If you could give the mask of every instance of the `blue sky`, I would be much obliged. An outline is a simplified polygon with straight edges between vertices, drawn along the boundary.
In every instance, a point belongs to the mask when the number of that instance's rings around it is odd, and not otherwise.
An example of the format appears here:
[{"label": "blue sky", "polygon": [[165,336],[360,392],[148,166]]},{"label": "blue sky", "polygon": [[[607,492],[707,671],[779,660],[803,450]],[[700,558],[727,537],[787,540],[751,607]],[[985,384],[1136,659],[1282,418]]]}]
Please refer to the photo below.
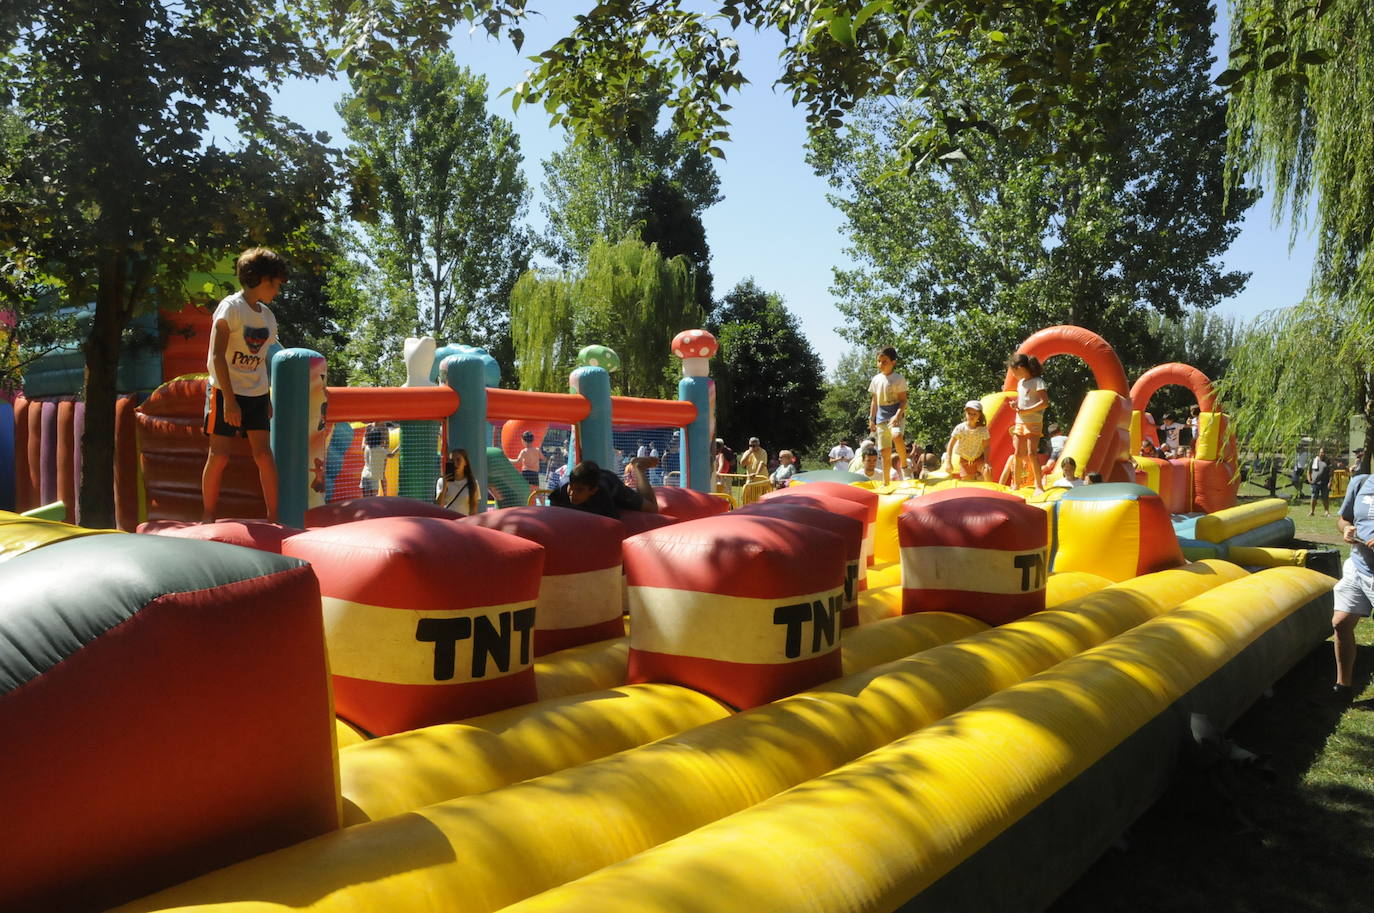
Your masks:
[{"label": "blue sky", "polygon": [[[829,369],[848,347],[836,330],[842,322],[829,291],[834,266],[848,266],[840,214],[825,200],[827,185],[804,163],[805,119],[784,94],[773,90],[780,44],[772,35],[740,35],[743,64],[750,84],[731,99],[732,141],[725,146],[726,160],[717,162],[724,200],[703,214],[718,296],[749,275],[764,289],[782,294]],[[1275,226],[1267,198],[1251,208],[1236,241],[1224,259],[1226,267],[1253,273],[1244,292],[1218,306],[1218,312],[1248,319],[1263,311],[1296,303],[1305,292],[1315,246],[1304,230],[1290,254],[1288,225]],[[545,223],[539,210],[542,161],[564,144],[562,130],[550,129],[542,107],[525,107],[513,114],[508,97],[496,97],[500,91],[521,81],[529,62],[508,44],[476,35],[456,37],[451,45],[460,63],[486,76],[492,90],[491,111],[513,122],[520,135],[526,176],[534,195],[530,218],[538,231]],[[292,84],[281,93],[280,112],[312,130],[327,130],[338,145],[343,143],[341,123],[333,109],[345,85],[342,81]],[[526,54],[538,53],[566,32],[566,20],[535,18],[527,29]]]}]

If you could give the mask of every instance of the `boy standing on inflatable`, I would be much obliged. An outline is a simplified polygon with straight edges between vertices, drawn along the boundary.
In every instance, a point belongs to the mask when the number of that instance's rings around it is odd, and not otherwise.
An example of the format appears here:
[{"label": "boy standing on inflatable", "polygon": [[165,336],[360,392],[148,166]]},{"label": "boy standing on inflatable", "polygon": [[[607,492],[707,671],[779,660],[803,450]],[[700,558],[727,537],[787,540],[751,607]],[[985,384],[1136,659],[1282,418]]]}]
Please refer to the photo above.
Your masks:
[{"label": "boy standing on inflatable", "polygon": [[235,261],[235,273],[243,289],[222,299],[214,313],[207,365],[210,377],[207,388],[204,431],[209,437],[209,452],[202,476],[203,522],[213,522],[223,474],[230,457],[230,448],[233,437],[246,437],[259,472],[269,522],[277,522],[277,476],[269,439],[271,409],[268,370],[268,351],[277,338],[277,321],[267,305],[276,297],[288,275],[285,263],[277,253],[265,248],[253,248],[243,252]]}]

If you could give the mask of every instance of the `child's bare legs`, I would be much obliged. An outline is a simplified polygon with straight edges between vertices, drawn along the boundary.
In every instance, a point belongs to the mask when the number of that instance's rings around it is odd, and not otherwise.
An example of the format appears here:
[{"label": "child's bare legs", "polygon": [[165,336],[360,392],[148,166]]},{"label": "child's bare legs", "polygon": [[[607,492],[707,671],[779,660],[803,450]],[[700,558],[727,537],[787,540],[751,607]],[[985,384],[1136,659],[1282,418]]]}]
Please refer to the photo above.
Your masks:
[{"label": "child's bare legs", "polygon": [[269,522],[278,522],[278,479],[274,460],[270,445],[269,431],[263,430],[249,430],[247,434],[253,458],[257,466],[259,473]]},{"label": "child's bare legs", "polygon": [[209,451],[202,475],[202,491],[203,507],[201,523],[213,523],[224,471],[229,461],[232,438],[218,435],[209,435]]},{"label": "child's bare legs", "polygon": [[999,483],[1005,486],[1009,486],[1013,479],[1017,457],[1014,451],[1006,461],[999,477]]},{"label": "child's bare legs", "polygon": [[895,450],[895,469],[897,478],[901,478],[904,470],[906,448],[901,432],[893,428],[892,438],[893,446]]},{"label": "child's bare legs", "polygon": [[1027,459],[1030,468],[1030,472],[1034,482],[1034,492],[1044,492],[1042,470],[1039,455],[1036,448],[1039,440],[1039,435],[1025,438],[1026,443]]}]

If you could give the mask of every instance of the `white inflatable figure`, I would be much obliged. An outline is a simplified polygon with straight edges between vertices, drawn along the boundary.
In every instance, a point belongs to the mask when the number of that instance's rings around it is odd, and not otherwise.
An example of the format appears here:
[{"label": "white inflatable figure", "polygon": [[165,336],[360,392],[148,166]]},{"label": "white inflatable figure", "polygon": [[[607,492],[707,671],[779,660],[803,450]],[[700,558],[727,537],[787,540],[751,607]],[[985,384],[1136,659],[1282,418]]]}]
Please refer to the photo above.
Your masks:
[{"label": "white inflatable figure", "polygon": [[437,345],[433,337],[409,337],[404,341],[403,352],[407,378],[402,387],[428,387],[437,385],[430,379],[430,373],[433,366]]}]

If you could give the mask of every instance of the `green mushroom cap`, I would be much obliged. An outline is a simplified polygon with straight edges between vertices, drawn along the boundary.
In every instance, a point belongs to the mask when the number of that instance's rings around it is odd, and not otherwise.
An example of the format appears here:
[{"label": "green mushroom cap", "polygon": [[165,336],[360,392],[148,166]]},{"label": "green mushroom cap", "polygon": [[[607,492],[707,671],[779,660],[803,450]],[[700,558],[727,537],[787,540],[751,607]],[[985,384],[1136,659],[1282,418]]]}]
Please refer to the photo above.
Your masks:
[{"label": "green mushroom cap", "polygon": [[602,345],[589,345],[582,348],[577,355],[577,365],[582,366],[603,367],[609,374],[618,371],[621,366],[621,360],[617,353],[609,347]]}]

